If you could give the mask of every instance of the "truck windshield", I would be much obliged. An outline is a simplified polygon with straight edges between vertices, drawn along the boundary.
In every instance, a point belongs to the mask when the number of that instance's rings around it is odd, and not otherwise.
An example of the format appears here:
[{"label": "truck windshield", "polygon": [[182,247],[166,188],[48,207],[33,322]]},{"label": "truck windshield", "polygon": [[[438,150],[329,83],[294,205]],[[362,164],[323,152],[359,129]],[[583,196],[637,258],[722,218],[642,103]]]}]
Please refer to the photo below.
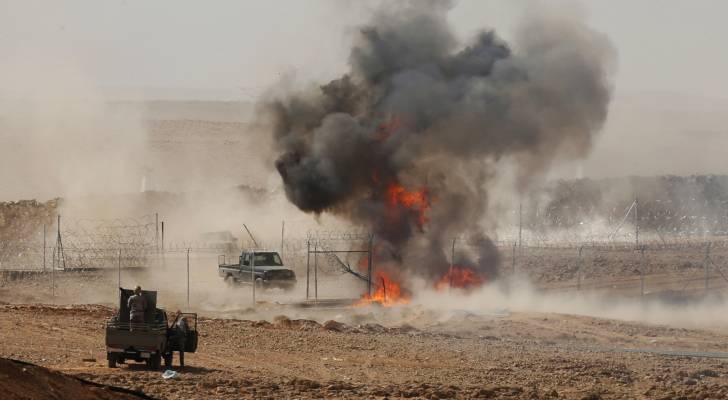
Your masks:
[{"label": "truck windshield", "polygon": [[282,261],[277,253],[255,253],[255,266],[283,266]]}]

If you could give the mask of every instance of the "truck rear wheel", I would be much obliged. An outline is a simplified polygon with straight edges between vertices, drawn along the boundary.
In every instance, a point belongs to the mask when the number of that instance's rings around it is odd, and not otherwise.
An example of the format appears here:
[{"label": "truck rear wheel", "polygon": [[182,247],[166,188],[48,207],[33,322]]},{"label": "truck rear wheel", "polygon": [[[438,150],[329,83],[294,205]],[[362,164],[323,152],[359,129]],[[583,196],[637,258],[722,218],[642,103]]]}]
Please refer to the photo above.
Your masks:
[{"label": "truck rear wheel", "polygon": [[152,369],[155,370],[159,370],[161,367],[161,355],[158,353],[156,353],[151,355],[147,362],[147,366]]},{"label": "truck rear wheel", "polygon": [[117,359],[116,354],[112,353],[107,353],[108,365],[109,368],[116,368],[117,364]]}]

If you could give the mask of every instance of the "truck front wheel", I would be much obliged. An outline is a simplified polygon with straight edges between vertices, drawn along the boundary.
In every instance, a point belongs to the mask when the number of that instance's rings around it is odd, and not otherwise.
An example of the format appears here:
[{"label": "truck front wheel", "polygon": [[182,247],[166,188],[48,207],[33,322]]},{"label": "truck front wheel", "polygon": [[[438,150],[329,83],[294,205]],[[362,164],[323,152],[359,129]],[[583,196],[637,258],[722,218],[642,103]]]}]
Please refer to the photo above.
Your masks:
[{"label": "truck front wheel", "polygon": [[116,354],[112,353],[107,353],[108,365],[109,368],[116,368],[117,364],[117,359]]}]

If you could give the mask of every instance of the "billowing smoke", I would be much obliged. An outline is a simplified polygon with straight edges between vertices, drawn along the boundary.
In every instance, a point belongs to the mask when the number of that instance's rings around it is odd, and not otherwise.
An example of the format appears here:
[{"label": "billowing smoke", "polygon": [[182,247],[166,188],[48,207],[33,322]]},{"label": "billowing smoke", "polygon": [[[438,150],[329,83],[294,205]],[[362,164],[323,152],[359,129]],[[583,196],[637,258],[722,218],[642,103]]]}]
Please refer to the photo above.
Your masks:
[{"label": "billowing smoke", "polygon": [[493,276],[498,263],[497,251],[479,227],[487,208],[489,179],[497,173],[497,162],[506,157],[515,161],[523,185],[542,174],[557,156],[579,157],[586,154],[606,118],[611,91],[610,74],[614,53],[608,40],[579,21],[542,16],[528,19],[519,31],[513,47],[486,29],[466,45],[457,41],[446,20],[451,4],[440,2],[414,2],[389,6],[375,14],[372,21],[361,29],[349,57],[349,73],[315,89],[284,96],[268,103],[273,120],[274,136],[281,153],[276,163],[289,199],[303,211],[316,213],[331,212],[371,229],[398,265],[427,277],[441,276],[448,268],[449,240],[462,233],[475,238],[472,245],[478,250],[461,262],[477,268],[481,275]]}]

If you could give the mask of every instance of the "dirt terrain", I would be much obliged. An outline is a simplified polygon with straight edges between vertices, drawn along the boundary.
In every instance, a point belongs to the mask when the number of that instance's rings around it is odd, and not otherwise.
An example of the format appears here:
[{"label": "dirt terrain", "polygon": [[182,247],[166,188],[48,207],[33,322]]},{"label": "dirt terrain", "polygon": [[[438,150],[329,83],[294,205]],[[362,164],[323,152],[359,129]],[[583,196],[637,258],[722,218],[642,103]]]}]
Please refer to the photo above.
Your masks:
[{"label": "dirt terrain", "polygon": [[[410,322],[389,327],[365,322],[355,325],[274,317],[271,322],[202,317],[200,324],[202,335],[198,353],[187,357],[187,367],[176,380],[162,380],[161,373],[133,364],[110,370],[106,365],[103,343],[103,322],[114,310],[103,306],[4,305],[0,307],[1,357],[25,360],[91,381],[138,390],[157,398],[309,398],[332,397],[508,398],[562,398],[585,399],[614,398],[725,398],[728,394],[728,362],[721,359],[653,354],[658,349],[728,352],[728,332],[684,329],[578,316],[532,313],[476,314],[464,312],[435,315],[419,308],[406,311]],[[403,313],[396,309],[377,309],[378,313]],[[637,353],[619,349],[640,349]]]},{"label": "dirt terrain", "polygon": [[49,369],[21,361],[0,358],[0,392],[4,394],[5,398],[20,399],[48,400],[62,398],[70,398],[79,400],[144,399],[149,398],[142,393],[122,388],[99,384],[63,374]]},{"label": "dirt terrain", "polygon": [[[146,268],[88,271],[0,273],[0,357],[25,361],[92,382],[137,390],[155,398],[424,398],[606,399],[617,398],[695,399],[728,398],[728,323],[722,321],[726,283],[721,274],[726,248],[713,247],[709,298],[704,298],[703,246],[691,247],[655,250],[643,254],[630,249],[585,248],[581,262],[575,249],[522,248],[517,253],[515,275],[506,248],[500,271],[504,283],[495,282],[491,289],[465,296],[426,292],[409,304],[390,308],[370,307],[301,308],[305,295],[305,265],[295,264],[300,285],[291,293],[276,291],[258,293],[255,310],[247,287],[228,287],[216,273],[216,253],[191,255],[190,308],[186,306],[185,254],[169,253],[163,262]],[[125,287],[141,284],[146,289],[159,290],[160,306],[171,312],[181,308],[201,314],[199,353],[187,355],[187,367],[176,380],[164,380],[161,373],[133,363],[112,370],[106,366],[103,323],[114,312],[119,278]],[[362,282],[324,267],[319,273],[318,298],[358,298],[365,291]],[[527,290],[506,284],[513,275],[531,283]],[[645,299],[640,301],[640,270],[645,270]]]}]

